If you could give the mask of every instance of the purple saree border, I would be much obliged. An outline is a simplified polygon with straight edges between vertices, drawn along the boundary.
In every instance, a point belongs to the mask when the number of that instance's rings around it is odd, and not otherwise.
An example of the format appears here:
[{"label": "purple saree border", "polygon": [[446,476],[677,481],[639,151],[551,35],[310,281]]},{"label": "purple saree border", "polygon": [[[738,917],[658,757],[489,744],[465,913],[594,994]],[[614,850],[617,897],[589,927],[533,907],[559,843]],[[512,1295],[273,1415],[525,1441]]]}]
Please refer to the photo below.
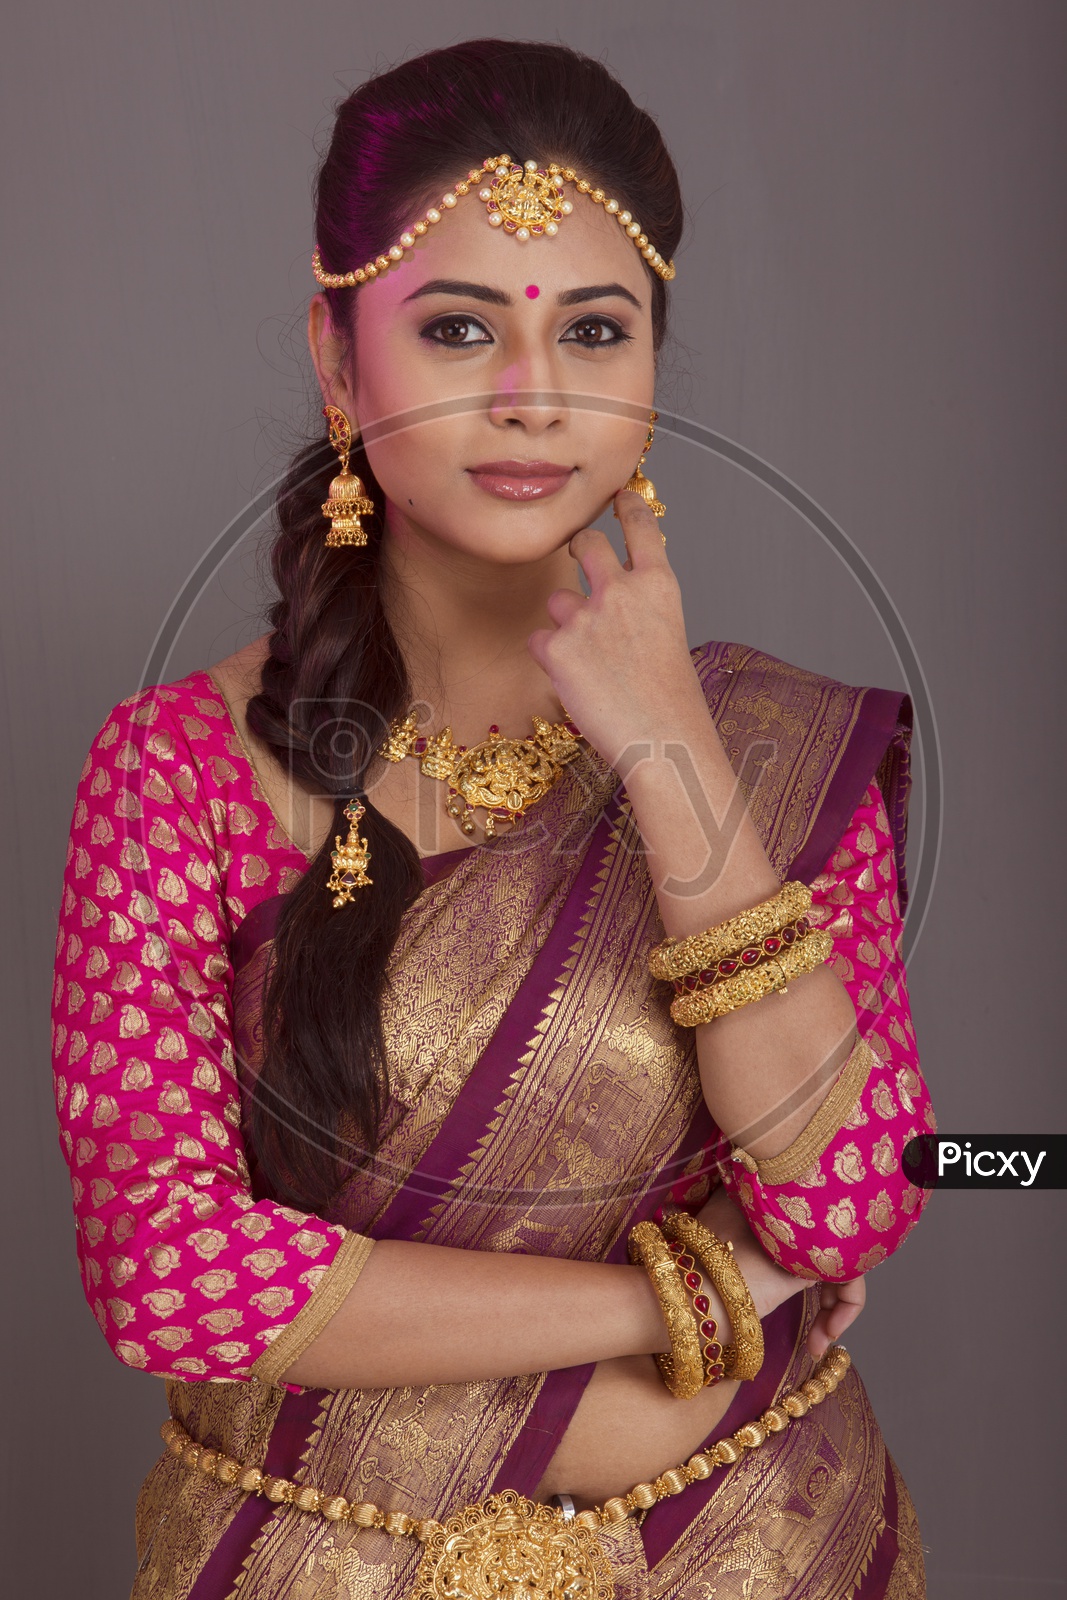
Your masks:
[{"label": "purple saree border", "polygon": [[[261,1496],[251,1495],[238,1508],[190,1589],[188,1600],[224,1600],[232,1593],[242,1568],[269,1519],[279,1508]],[[297,1394],[287,1393],[271,1430],[263,1470],[270,1475],[291,1480],[298,1474],[311,1431],[322,1402],[323,1391],[307,1389]]]},{"label": "purple saree border", "polygon": [[252,959],[258,949],[275,935],[281,908],[285,902],[286,895],[274,895],[257,903],[238,925],[234,932],[231,944],[231,961],[235,980],[243,969]]},{"label": "purple saree border", "polygon": [[[857,710],[856,725],[808,836],[791,865],[792,876],[808,882],[819,873],[844,834],[873,777],[885,772],[887,814],[893,836],[902,912],[907,900],[904,855],[906,836],[906,806],[911,777],[907,757],[912,725],[912,705],[909,697],[898,692],[872,688],[859,691],[863,698]],[[888,758],[895,751],[897,760],[890,762]]]},{"label": "purple saree border", "polygon": [[[804,1317],[805,1292],[798,1292],[763,1320],[765,1352],[763,1364],[755,1378],[742,1383],[725,1414],[697,1449],[705,1449],[720,1438],[727,1437],[746,1423],[758,1418],[772,1403],[794,1350]],[[680,1495],[661,1501],[648,1512],[641,1527],[641,1535],[649,1568],[655,1566],[679,1540],[697,1515],[701,1513],[728,1481],[728,1471],[717,1469],[710,1478],[694,1483]],[[623,1494],[633,1485],[625,1484],[616,1492]]]}]

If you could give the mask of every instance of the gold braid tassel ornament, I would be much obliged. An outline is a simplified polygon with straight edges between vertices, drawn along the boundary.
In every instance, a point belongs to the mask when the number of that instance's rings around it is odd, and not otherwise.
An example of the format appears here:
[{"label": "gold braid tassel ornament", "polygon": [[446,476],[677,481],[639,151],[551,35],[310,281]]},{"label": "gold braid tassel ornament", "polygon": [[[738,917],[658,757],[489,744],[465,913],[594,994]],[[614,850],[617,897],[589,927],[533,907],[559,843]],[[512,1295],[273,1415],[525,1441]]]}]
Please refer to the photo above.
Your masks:
[{"label": "gold braid tassel ornament", "polygon": [[335,848],[331,855],[333,870],[326,889],[334,895],[333,907],[337,909],[352,901],[354,888],[373,885],[366,871],[370,857],[368,840],[358,834],[358,824],[367,809],[358,798],[353,798],[346,806],[343,814],[350,824],[347,838],[343,844],[340,836],[335,836]]},{"label": "gold braid tassel ornament", "polygon": [[277,1477],[198,1443],[171,1417],[160,1427],[167,1453],[187,1469],[226,1488],[263,1497],[270,1503],[357,1529],[376,1528],[394,1536],[415,1538],[424,1548],[410,1600],[485,1600],[486,1596],[521,1593],[524,1600],[614,1600],[616,1575],[596,1535],[599,1528],[618,1524],[734,1464],[797,1421],[832,1394],[851,1366],[846,1348],[832,1344],[803,1384],[779,1396],[759,1417],[662,1474],[567,1520],[562,1509],[533,1502],[511,1490],[504,1490],[441,1521],[409,1515]]},{"label": "gold braid tassel ornament", "polygon": [[[634,473],[623,487],[624,491],[633,492],[641,496],[657,518],[665,516],[666,506],[656,496],[654,484],[645,476],[641,470],[654,441],[654,426],[658,416],[657,411],[651,411],[648,431],[643,451]],[[617,509],[613,514],[618,518]]]},{"label": "gold braid tassel ornament", "polygon": [[340,457],[341,471],[331,481],[328,500],[322,505],[323,514],[330,519],[331,525],[325,540],[326,547],[365,546],[368,537],[360,522],[361,515],[370,515],[374,509],[373,502],[367,497],[365,487],[359,476],[349,471],[349,456],[353,443],[351,426],[345,413],[331,404],[322,408],[329,425],[329,442]]}]

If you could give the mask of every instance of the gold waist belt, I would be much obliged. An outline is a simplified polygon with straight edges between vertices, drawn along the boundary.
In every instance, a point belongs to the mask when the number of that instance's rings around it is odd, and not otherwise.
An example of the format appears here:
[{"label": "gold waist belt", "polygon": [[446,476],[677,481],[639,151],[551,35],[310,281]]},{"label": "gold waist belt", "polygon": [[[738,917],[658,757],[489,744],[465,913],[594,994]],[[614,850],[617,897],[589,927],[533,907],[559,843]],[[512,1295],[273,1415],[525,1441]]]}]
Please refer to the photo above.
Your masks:
[{"label": "gold waist belt", "polygon": [[752,1422],[649,1483],[638,1484],[625,1495],[608,1499],[602,1506],[567,1517],[561,1509],[533,1502],[509,1489],[462,1509],[445,1521],[417,1519],[401,1511],[384,1511],[370,1502],[349,1502],[344,1497],[272,1476],[195,1442],[173,1417],[160,1428],[168,1451],[189,1467],[223,1484],[328,1520],[419,1539],[425,1545],[411,1600],[479,1600],[511,1591],[519,1583],[525,1600],[613,1600],[614,1585],[611,1565],[597,1537],[597,1528],[621,1521],[710,1476],[716,1468],[729,1466],[801,1417],[835,1389],[851,1363],[846,1348],[834,1344],[820,1359],[811,1377]]}]

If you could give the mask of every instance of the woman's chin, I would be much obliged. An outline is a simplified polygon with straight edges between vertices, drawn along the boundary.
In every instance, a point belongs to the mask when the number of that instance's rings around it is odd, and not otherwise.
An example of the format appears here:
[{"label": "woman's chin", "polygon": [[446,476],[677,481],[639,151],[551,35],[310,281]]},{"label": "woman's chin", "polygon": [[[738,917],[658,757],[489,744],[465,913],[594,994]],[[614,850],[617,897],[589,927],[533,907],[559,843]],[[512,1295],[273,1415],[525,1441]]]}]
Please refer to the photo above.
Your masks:
[{"label": "woman's chin", "polygon": [[587,519],[572,510],[535,503],[517,507],[514,503],[494,503],[488,515],[484,507],[459,521],[452,515],[443,523],[421,522],[408,513],[400,519],[387,518],[387,532],[411,554],[421,545],[444,547],[464,556],[503,566],[530,565],[545,561],[567,546],[573,535],[600,514],[594,507]]}]

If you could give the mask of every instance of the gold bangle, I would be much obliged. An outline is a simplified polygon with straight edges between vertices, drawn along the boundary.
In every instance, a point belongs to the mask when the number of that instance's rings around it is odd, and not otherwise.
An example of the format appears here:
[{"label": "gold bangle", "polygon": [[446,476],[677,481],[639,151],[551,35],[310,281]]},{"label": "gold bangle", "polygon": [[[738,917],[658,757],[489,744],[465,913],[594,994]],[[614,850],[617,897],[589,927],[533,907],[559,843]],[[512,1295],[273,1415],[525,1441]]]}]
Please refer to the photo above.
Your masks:
[{"label": "gold bangle", "polygon": [[654,1222],[646,1221],[638,1224],[631,1230],[628,1243],[631,1260],[640,1263],[648,1274],[669,1332],[671,1347],[670,1354],[656,1353],[655,1360],[668,1390],[678,1398],[692,1398],[704,1388],[704,1365],[698,1328],[680,1270],[660,1230]]},{"label": "gold bangle", "polygon": [[775,991],[785,993],[788,981],[812,971],[832,954],[833,938],[826,930],[811,930],[803,938],[771,960],[731,977],[675,997],[670,1006],[670,1015],[679,1025],[693,1027],[711,1021]]},{"label": "gold bangle", "polygon": [[726,1377],[724,1349],[719,1339],[719,1330],[700,1263],[676,1240],[668,1247],[674,1256],[688,1294],[700,1337],[703,1367],[704,1387],[709,1387]]},{"label": "gold bangle", "polygon": [[650,950],[647,969],[654,978],[675,979],[700,970],[735,953],[751,943],[757,943],[807,911],[812,903],[812,889],[798,881],[789,881],[772,898],[706,931],[679,939],[668,938]]},{"label": "gold bangle", "polygon": [[722,1346],[727,1377],[740,1380],[754,1378],[763,1366],[764,1342],[761,1323],[751,1294],[733,1254],[732,1242],[725,1244],[697,1219],[683,1211],[669,1216],[663,1227],[665,1237],[679,1242],[694,1255],[717,1290],[727,1310],[734,1336],[732,1344]]}]

